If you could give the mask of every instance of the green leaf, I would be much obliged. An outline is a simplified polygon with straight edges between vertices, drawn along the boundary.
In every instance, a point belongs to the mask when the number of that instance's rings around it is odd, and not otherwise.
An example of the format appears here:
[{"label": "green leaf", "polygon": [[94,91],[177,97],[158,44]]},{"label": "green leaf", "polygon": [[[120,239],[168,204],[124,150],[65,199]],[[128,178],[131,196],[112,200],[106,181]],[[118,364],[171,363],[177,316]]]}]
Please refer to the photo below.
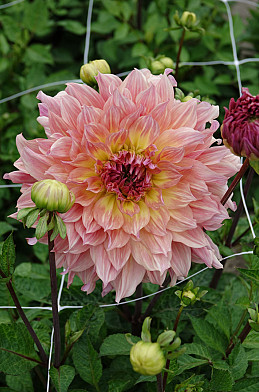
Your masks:
[{"label": "green leaf", "polygon": [[259,388],[259,378],[253,378],[249,379],[244,379],[236,382],[232,390],[234,392],[258,392]]},{"label": "green leaf", "polygon": [[57,369],[52,366],[49,372],[53,383],[57,392],[67,392],[69,386],[73,380],[75,375],[75,370],[72,366],[64,365]]},{"label": "green leaf", "polygon": [[29,46],[26,51],[25,58],[26,63],[30,64],[33,63],[53,64],[53,60],[52,56],[50,52],[51,46],[49,45],[34,44],[30,46]]},{"label": "green leaf", "polygon": [[234,348],[228,358],[228,360],[230,367],[231,375],[233,376],[234,380],[237,380],[244,376],[246,372],[248,366],[248,362],[247,355],[245,350],[241,344],[237,344]]},{"label": "green leaf", "polygon": [[255,171],[258,175],[259,173],[259,161],[252,160],[250,159],[249,161],[250,165]]},{"label": "green leaf", "polygon": [[[228,339],[230,338],[231,330],[231,314],[229,308],[225,306],[221,306],[223,305],[221,304],[213,306],[209,311],[208,314],[209,317],[213,319],[213,325],[216,321],[216,323],[219,327],[224,333]],[[207,316],[207,322],[211,320],[208,320]]]},{"label": "green leaf", "polygon": [[202,359],[198,359],[186,354],[180,356],[177,361],[179,366],[179,367],[175,374],[178,375],[179,375],[185,371],[192,368],[207,364],[209,363],[208,360]]},{"label": "green leaf", "polygon": [[36,208],[37,209],[34,209],[27,214],[26,219],[26,226],[29,228],[35,223],[38,217],[39,213],[40,210]]},{"label": "green leaf", "polygon": [[98,382],[102,375],[102,366],[101,361],[98,356],[98,353],[94,349],[88,337],[85,335],[74,345],[73,352],[73,362],[76,369],[82,379],[88,383],[98,388]]},{"label": "green leaf", "polygon": [[250,361],[259,361],[259,352],[258,348],[256,348],[246,351],[247,360]]},{"label": "green leaf", "polygon": [[3,221],[1,221],[0,224],[0,236],[1,236],[11,231],[16,230],[18,230],[14,228],[14,227],[7,223]]},{"label": "green leaf", "polygon": [[[107,337],[104,341],[100,348],[100,354],[101,356],[112,355],[110,356],[119,355],[129,355],[132,346],[126,339],[125,334],[115,334]],[[135,336],[131,336],[133,343],[136,343],[141,339]]]},{"label": "green leaf", "polygon": [[36,207],[26,207],[28,208],[23,208],[19,210],[17,216],[17,220],[21,220],[25,217],[32,211],[38,208]]},{"label": "green leaf", "polygon": [[59,233],[61,238],[64,239],[65,239],[66,235],[66,226],[61,217],[57,214],[55,214],[55,217]]},{"label": "green leaf", "polygon": [[50,285],[49,278],[48,265],[44,265],[33,263],[21,263],[16,267],[14,275],[14,281],[16,290],[31,300],[40,301],[44,298],[47,298],[50,293]]},{"label": "green leaf", "polygon": [[66,19],[66,20],[59,21],[58,24],[59,26],[63,26],[65,30],[66,30],[74,34],[79,35],[85,34],[86,29],[84,25],[83,25],[78,21]]},{"label": "green leaf", "polygon": [[77,332],[83,330],[90,336],[92,343],[98,338],[100,330],[105,320],[104,310],[98,306],[91,304],[89,304],[77,311],[72,314],[69,319],[72,332]]},{"label": "green leaf", "polygon": [[257,284],[259,284],[259,270],[255,270],[251,269],[249,270],[247,269],[237,268],[240,273],[244,276],[250,280],[251,280]]},{"label": "green leaf", "polygon": [[195,332],[198,336],[206,345],[223,354],[225,354],[225,352],[228,342],[225,336],[220,333],[214,326],[205,320],[201,319],[194,318],[189,316],[191,320]]},{"label": "green leaf", "polygon": [[242,344],[242,345],[244,348],[259,349],[259,333],[255,332],[256,331],[251,331],[246,338]]},{"label": "green leaf", "polygon": [[186,351],[184,352],[187,354],[192,354],[200,356],[209,360],[211,360],[211,355],[207,347],[201,344],[193,343],[189,343],[191,344],[187,344],[183,345],[183,349],[184,347]]},{"label": "green leaf", "polygon": [[34,343],[26,328],[23,324],[16,324],[0,324],[0,371],[12,375],[19,375],[31,369],[37,365],[37,363],[24,358],[20,356],[15,354],[15,353],[26,356],[31,358],[38,359],[33,346]]},{"label": "green leaf", "polygon": [[229,370],[222,370],[213,368],[212,370],[212,374],[210,386],[213,391],[218,391],[223,392],[232,391],[233,379]]},{"label": "green leaf", "polygon": [[47,230],[47,223],[49,215],[47,212],[46,214],[39,219],[36,229],[35,234],[37,239],[39,239],[43,237],[46,234]]},{"label": "green leaf", "polygon": [[34,392],[34,389],[32,380],[31,376],[29,372],[14,376],[12,375],[7,375],[6,378],[6,382],[9,387],[13,390],[19,392]]},{"label": "green leaf", "polygon": [[2,249],[2,253],[0,256],[0,267],[4,274],[8,277],[12,275],[14,271],[15,257],[15,247],[12,234],[10,234],[4,242]]},{"label": "green leaf", "polygon": [[30,31],[34,33],[39,34],[43,33],[46,28],[48,25],[48,18],[49,20],[47,5],[45,1],[43,0],[36,0],[32,3],[28,2],[25,3],[24,8],[24,12],[23,25]]}]

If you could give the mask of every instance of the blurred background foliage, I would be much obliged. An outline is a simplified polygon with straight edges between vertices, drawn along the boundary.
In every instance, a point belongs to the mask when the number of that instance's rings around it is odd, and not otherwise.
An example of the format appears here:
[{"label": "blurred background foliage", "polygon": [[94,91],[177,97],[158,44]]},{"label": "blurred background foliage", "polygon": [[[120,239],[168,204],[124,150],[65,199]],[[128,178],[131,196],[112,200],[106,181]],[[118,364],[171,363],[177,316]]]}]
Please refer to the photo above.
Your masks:
[{"label": "blurred background foliage", "polygon": [[[184,10],[196,13],[200,28],[204,29],[203,33],[186,31],[180,62],[201,61],[234,61],[225,4],[218,0],[95,0],[92,15],[89,60],[104,58],[109,62],[113,73],[129,71],[134,67],[143,68],[151,63],[148,59],[163,55],[176,60],[182,30],[173,30],[176,25],[173,17],[176,10],[181,15]],[[18,92],[48,83],[79,78],[79,71],[82,64],[85,44],[86,22],[89,2],[78,0],[33,0],[21,2],[13,6],[0,10],[0,100]],[[13,163],[18,157],[15,140],[16,135],[22,132],[26,138],[44,137],[43,128],[37,123],[38,109],[37,91],[0,104],[0,184],[6,183],[2,178],[4,173],[13,170]],[[194,66],[181,65],[177,77],[178,85],[186,94],[191,91],[214,100],[220,107],[220,121],[224,115],[223,107],[228,105],[229,99],[239,95],[235,66],[226,65]],[[253,6],[249,12],[244,4],[245,17],[235,8],[238,3],[232,1],[230,5],[233,15],[234,31],[239,59],[259,57],[259,9]],[[20,224],[11,219],[6,219],[7,215],[14,212],[19,192],[18,188],[0,189],[0,238],[12,228],[20,228]],[[257,94],[259,75],[258,62],[248,62],[240,65],[241,78],[244,86],[249,87],[251,93]],[[64,88],[64,85],[45,88],[44,92],[53,95]],[[16,240],[23,242],[25,233],[22,229],[22,235]]]}]

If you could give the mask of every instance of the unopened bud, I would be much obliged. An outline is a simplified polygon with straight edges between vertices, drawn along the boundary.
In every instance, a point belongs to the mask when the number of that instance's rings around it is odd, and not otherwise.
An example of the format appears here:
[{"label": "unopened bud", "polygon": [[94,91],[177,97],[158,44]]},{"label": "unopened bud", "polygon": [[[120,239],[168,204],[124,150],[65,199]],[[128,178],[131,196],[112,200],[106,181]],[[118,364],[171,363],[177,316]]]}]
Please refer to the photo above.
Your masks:
[{"label": "unopened bud", "polygon": [[166,68],[171,68],[171,70],[174,66],[174,63],[172,59],[168,57],[161,57],[156,60],[152,61],[151,64],[150,68],[152,73],[155,74],[160,74],[164,72]]},{"label": "unopened bud", "polygon": [[193,27],[196,21],[196,14],[191,12],[185,11],[184,11],[180,19],[180,21],[182,25],[188,28]]},{"label": "unopened bud", "polygon": [[185,96],[182,100],[182,102],[186,102],[192,99],[193,97],[189,95]]},{"label": "unopened bud", "polygon": [[46,179],[35,183],[32,187],[31,192],[31,199],[35,204],[37,208],[41,209],[45,209],[48,211],[55,211],[60,213],[64,213],[68,211],[74,203],[75,199],[74,193],[70,192],[66,185],[58,181],[50,179]]},{"label": "unopened bud", "polygon": [[159,344],[155,343],[140,341],[132,347],[130,353],[130,359],[133,369],[137,372],[143,375],[156,375],[160,373],[165,366],[166,360],[163,352]]},{"label": "unopened bud", "polygon": [[168,346],[173,340],[175,336],[176,332],[172,330],[169,330],[165,331],[158,336],[157,343],[162,347]]},{"label": "unopened bud", "polygon": [[101,60],[95,60],[83,65],[80,70],[80,77],[82,81],[91,86],[93,86],[97,85],[97,82],[95,78],[98,74],[98,72],[105,74],[110,74],[111,72],[109,65],[104,59],[99,59]]}]

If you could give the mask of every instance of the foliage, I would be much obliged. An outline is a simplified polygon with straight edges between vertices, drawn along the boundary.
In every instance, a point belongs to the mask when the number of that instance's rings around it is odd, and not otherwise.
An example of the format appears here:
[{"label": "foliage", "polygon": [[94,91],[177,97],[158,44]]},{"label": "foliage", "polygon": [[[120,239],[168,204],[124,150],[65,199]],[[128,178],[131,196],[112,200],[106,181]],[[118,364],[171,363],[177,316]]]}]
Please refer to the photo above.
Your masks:
[{"label": "foliage", "polygon": [[[259,261],[256,252],[245,257],[238,276],[231,273],[223,275],[216,290],[208,287],[214,271],[206,271],[192,279],[195,286],[208,292],[199,301],[187,304],[181,312],[176,334],[181,338],[183,350],[178,358],[170,361],[166,392],[174,391],[221,392],[257,392],[259,388],[259,335],[255,327],[241,343],[238,337],[248,321],[249,313],[254,315],[259,298]],[[180,62],[199,61],[233,61],[232,49],[225,5],[218,0],[141,0],[95,0],[92,19],[89,59],[105,58],[109,63],[113,73],[128,71],[135,67],[149,66],[153,60],[167,57],[176,60],[182,30],[175,30],[174,14],[177,10],[180,16],[184,10],[196,13],[199,25],[205,32],[186,31]],[[80,290],[81,283],[75,279],[71,288],[62,290],[62,306],[81,305],[81,310],[66,308],[60,312],[60,320],[63,362],[59,369],[51,366],[50,373],[53,390],[64,392],[94,391],[115,392],[130,391],[149,392],[156,391],[156,376],[140,376],[133,371],[129,359],[130,345],[124,334],[135,331],[135,304],[102,308],[101,288],[98,284],[95,292],[88,296]],[[77,0],[33,0],[0,10],[0,100],[18,92],[51,82],[78,79],[84,51],[88,3]],[[0,305],[13,305],[6,283],[11,282],[22,306],[51,306],[51,293],[49,281],[48,249],[40,243],[30,249],[23,238],[33,236],[33,230],[21,227],[20,223],[5,217],[14,211],[19,189],[0,189],[0,267],[6,278],[2,276],[0,282]],[[47,372],[40,359],[37,348],[15,309],[0,309],[0,391],[23,392],[44,391]],[[36,91],[0,104],[0,177],[12,169],[13,161],[18,158],[15,142],[16,135],[22,131],[26,138],[44,137],[43,128],[35,121],[38,115]],[[190,92],[210,98],[220,105],[222,121],[223,110],[230,98],[238,96],[237,78],[234,66],[220,65],[196,67],[181,65],[178,72],[178,86],[186,95]],[[180,301],[177,295],[185,286],[180,285],[163,293],[153,308],[151,335],[155,336],[167,329],[172,329],[179,314]],[[239,59],[259,56],[258,24],[259,12],[253,9],[245,26],[239,15],[234,15],[234,29]],[[242,216],[235,232],[236,247],[231,249],[225,245],[230,227],[229,223],[210,235],[224,257],[238,251],[252,250],[253,246],[246,219]],[[39,338],[45,352],[49,354],[52,317],[50,310],[30,309],[24,311]],[[241,79],[253,94],[257,94],[258,68],[255,63],[240,64]],[[254,204],[249,195],[248,202],[255,231],[258,237],[258,190],[253,187]],[[150,284],[143,284],[144,296],[154,293],[157,287]],[[54,94],[65,86],[51,86],[44,91]],[[107,304],[114,303],[113,293],[104,297]],[[148,299],[142,305],[144,314],[152,298]],[[140,339],[136,336],[130,336],[134,344]],[[190,273],[199,272],[197,264]],[[16,250],[14,246],[11,231],[15,236]],[[15,253],[17,266],[14,271]]]}]

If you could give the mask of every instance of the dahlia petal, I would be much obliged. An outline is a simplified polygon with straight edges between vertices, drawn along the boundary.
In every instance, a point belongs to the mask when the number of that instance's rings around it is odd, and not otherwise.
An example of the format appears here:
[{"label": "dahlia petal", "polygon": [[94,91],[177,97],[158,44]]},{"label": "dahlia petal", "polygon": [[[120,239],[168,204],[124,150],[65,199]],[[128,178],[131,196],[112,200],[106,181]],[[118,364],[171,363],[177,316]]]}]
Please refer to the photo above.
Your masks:
[{"label": "dahlia petal", "polygon": [[120,229],[122,227],[124,220],[123,216],[117,206],[116,196],[113,194],[107,194],[99,199],[94,205],[93,214],[96,221],[105,231],[108,230]]},{"label": "dahlia petal", "polygon": [[54,97],[49,96],[44,93],[41,91],[39,91],[36,98],[45,104],[45,107],[49,108],[47,109],[58,115],[60,115],[60,99],[62,96],[66,96],[66,94],[65,92],[61,92]]},{"label": "dahlia petal", "polygon": [[107,230],[108,238],[107,250],[111,250],[115,248],[122,247],[127,244],[130,238],[130,236],[129,234],[124,232],[124,230]]},{"label": "dahlia petal", "polygon": [[66,172],[63,165],[57,164],[55,164],[53,165],[45,171],[45,174],[46,178],[52,178],[57,180],[63,183],[66,183],[68,179],[68,173],[66,173]]},{"label": "dahlia petal", "polygon": [[186,277],[188,274],[189,270],[191,266],[191,248],[181,243],[173,242],[172,245],[172,251],[171,266],[175,273],[178,277]]},{"label": "dahlia petal", "polygon": [[190,189],[190,185],[187,183],[188,184],[180,183],[179,183],[175,186],[167,189],[163,189],[162,192],[163,199],[166,207],[170,209],[176,209],[184,207],[188,205],[188,204],[196,199]]},{"label": "dahlia petal", "polygon": [[36,181],[30,174],[18,171],[14,171],[9,173],[4,174],[3,179],[10,180],[14,183],[33,183]]},{"label": "dahlia petal", "polygon": [[96,143],[86,142],[86,147],[89,154],[93,157],[101,161],[104,161],[109,159],[110,155],[110,151],[108,147],[103,143]]},{"label": "dahlia petal", "polygon": [[167,209],[163,208],[161,208],[157,210],[150,208],[149,212],[150,214],[150,219],[148,223],[145,227],[145,230],[155,235],[159,235],[162,236],[166,234],[167,232],[167,225],[170,218],[170,215]]},{"label": "dahlia petal", "polygon": [[166,257],[162,258],[163,254],[160,254],[158,258],[156,258],[152,251],[141,242],[139,241],[132,241],[131,247],[132,249],[132,257],[133,255],[135,261],[149,271],[154,271],[158,270],[162,273],[164,273],[170,266],[170,257]]},{"label": "dahlia petal", "polygon": [[169,162],[164,161],[160,161],[157,166],[161,171],[162,172],[153,175],[152,178],[153,183],[156,187],[161,189],[170,188],[176,185],[180,180],[182,176],[175,168],[174,165]]},{"label": "dahlia petal", "polygon": [[158,103],[159,98],[156,92],[156,89],[152,84],[149,88],[139,93],[136,98],[136,104],[141,105],[145,108],[145,112],[148,113],[156,107]]},{"label": "dahlia petal", "polygon": [[170,113],[168,109],[168,103],[169,101],[160,103],[149,113],[152,117],[158,124],[160,129],[160,132],[162,132],[170,127],[171,122]]},{"label": "dahlia petal", "polygon": [[199,248],[203,247],[207,245],[207,241],[203,231],[200,227],[191,230],[187,230],[183,232],[172,232],[173,237],[173,241],[177,242],[181,242],[187,246],[194,248]]},{"label": "dahlia petal", "polygon": [[68,83],[66,88],[66,92],[71,96],[76,98],[80,103],[82,105],[93,106],[96,108],[102,109],[104,105],[105,102],[103,98],[97,91],[90,87],[84,84],[70,83]]},{"label": "dahlia petal", "polygon": [[112,153],[116,153],[120,151],[126,141],[128,137],[128,131],[124,130],[122,130],[115,133],[110,134],[108,138],[107,139],[107,144],[110,146]]},{"label": "dahlia petal", "polygon": [[157,285],[162,286],[164,281],[166,277],[167,271],[166,271],[162,274],[161,275],[160,271],[147,271],[146,274],[148,278],[148,282],[149,281],[154,284],[159,284]]},{"label": "dahlia petal", "polygon": [[124,96],[116,89],[115,89],[112,96],[111,104],[120,108],[124,113],[126,115],[133,112],[137,110],[137,108],[135,104],[128,98]]},{"label": "dahlia petal", "polygon": [[88,125],[84,125],[84,130],[82,140],[82,144],[86,144],[87,140],[88,141],[94,144],[94,143],[98,143],[100,142],[105,143],[106,139],[109,135],[109,132],[106,127],[99,123],[97,124],[92,123]]},{"label": "dahlia petal", "polygon": [[128,261],[117,277],[112,283],[112,284],[116,291],[116,302],[119,303],[121,299],[130,296],[135,292],[136,288],[143,279],[145,273],[145,269],[131,258]]},{"label": "dahlia petal", "polygon": [[182,147],[174,148],[176,147],[166,147],[162,149],[157,158],[157,160],[163,160],[168,161],[172,163],[177,163],[181,161],[183,159],[185,152],[184,148]]},{"label": "dahlia petal", "polygon": [[136,98],[140,92],[148,88],[148,83],[145,77],[142,72],[136,69],[135,69],[126,77],[119,88],[119,90],[123,95],[123,90],[126,88],[130,91],[132,96],[132,100],[135,102]]},{"label": "dahlia petal", "polygon": [[122,83],[121,79],[115,75],[109,74],[103,74],[99,72],[96,78],[98,85],[100,94],[105,101],[106,101],[109,97]]},{"label": "dahlia petal", "polygon": [[118,273],[116,269],[114,268],[109,259],[107,252],[104,247],[104,245],[98,245],[90,248],[90,253],[93,261],[95,265],[97,276],[103,281],[104,285],[106,285],[117,277]]},{"label": "dahlia petal", "polygon": [[177,129],[170,129],[165,131],[157,138],[156,143],[157,149],[161,150],[165,147],[185,147],[185,153],[187,154],[193,150],[195,146],[197,146],[204,138],[201,132],[199,132],[191,128],[182,127]]},{"label": "dahlia petal", "polygon": [[131,142],[133,146],[137,151],[139,150],[143,150],[153,143],[158,136],[159,134],[159,126],[151,116],[143,116],[138,119],[133,123],[129,129],[129,137]]},{"label": "dahlia petal", "polygon": [[[50,136],[54,133],[59,133],[63,135],[66,135],[66,132],[69,128],[69,124],[60,116],[53,112],[49,111],[49,122],[48,126],[50,131],[50,133],[46,135]],[[44,126],[40,120],[39,116],[38,119],[37,119],[40,124]],[[46,127],[44,127],[45,129],[46,132]]]},{"label": "dahlia petal", "polygon": [[77,128],[77,118],[79,114],[81,111],[81,106],[76,98],[73,97],[68,95],[68,96],[61,99],[61,115],[65,122],[69,123],[70,128]]},{"label": "dahlia petal", "polygon": [[164,235],[162,236],[158,236],[150,233],[143,229],[140,234],[140,239],[143,243],[152,253],[153,254],[164,254],[166,257],[171,250],[172,236],[170,232],[168,232]]},{"label": "dahlia petal", "polygon": [[108,250],[107,249],[107,254],[109,258],[109,259],[113,266],[117,271],[120,271],[124,266],[127,262],[131,254],[131,248],[129,244],[127,244],[124,246],[119,248],[115,248]]},{"label": "dahlia petal", "polygon": [[130,200],[124,200],[122,201],[118,201],[118,207],[120,211],[124,214],[126,214],[130,216],[131,217],[136,214],[139,213],[140,209],[138,204]]},{"label": "dahlia petal", "polygon": [[197,101],[196,99],[192,99],[186,102],[180,102],[174,106],[174,110],[172,111],[171,122],[172,120],[171,125],[170,127],[176,129],[182,127],[186,127],[195,128],[195,124],[197,123]]},{"label": "dahlia petal", "polygon": [[112,106],[105,114],[102,120],[103,125],[110,131],[108,132],[116,132],[119,130],[120,126],[121,119],[123,118],[123,111],[119,108],[115,106]]},{"label": "dahlia petal", "polygon": [[169,221],[167,226],[168,230],[174,231],[177,232],[182,232],[186,230],[196,229],[197,225],[196,220],[195,220],[192,209],[190,207],[186,206],[185,208],[173,210],[170,210],[170,217],[171,215],[170,221]]},{"label": "dahlia petal", "polygon": [[126,233],[131,234],[132,234],[137,237],[138,237],[139,233],[140,230],[148,224],[150,217],[150,213],[148,208],[143,201],[139,201],[138,204],[140,208],[140,212],[136,214],[131,217],[128,215],[124,215],[124,220],[123,229]]},{"label": "dahlia petal", "polygon": [[152,188],[154,189],[152,189],[146,193],[145,198],[145,202],[148,207],[156,209],[161,207],[164,204],[162,196],[162,190]]},{"label": "dahlia petal", "polygon": [[51,146],[49,154],[54,157],[59,157],[63,159],[64,158],[68,156],[69,156],[70,150],[71,150],[72,142],[71,138],[67,137],[61,137],[61,138],[56,140]]},{"label": "dahlia petal", "polygon": [[160,75],[158,83],[156,83],[156,90],[160,97],[163,102],[168,101],[173,101],[174,99],[174,91],[172,87],[173,87],[171,83],[169,78],[164,74],[165,75]]},{"label": "dahlia petal", "polygon": [[143,113],[144,112],[144,108],[141,106],[140,106],[132,113],[123,118],[120,124],[120,128],[125,130],[129,130],[129,129],[139,118]]}]

